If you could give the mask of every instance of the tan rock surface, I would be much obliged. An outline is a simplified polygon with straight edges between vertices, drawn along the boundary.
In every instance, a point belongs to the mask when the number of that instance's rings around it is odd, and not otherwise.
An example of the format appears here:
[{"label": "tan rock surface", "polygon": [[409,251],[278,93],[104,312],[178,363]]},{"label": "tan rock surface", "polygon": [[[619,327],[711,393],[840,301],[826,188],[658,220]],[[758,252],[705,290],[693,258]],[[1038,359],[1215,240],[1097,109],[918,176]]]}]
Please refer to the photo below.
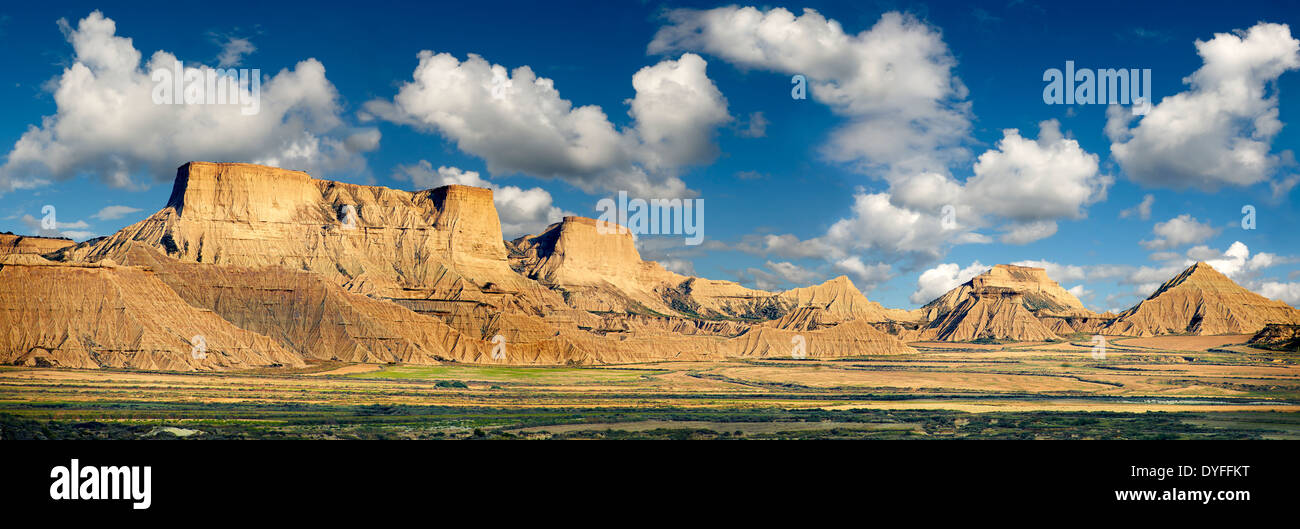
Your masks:
[{"label": "tan rock surface", "polygon": [[988,339],[1036,341],[1060,338],[1027,308],[1023,293],[1006,287],[981,286],[967,291],[961,303],[938,319],[931,322],[920,333],[921,340],[966,341],[978,339]]},{"label": "tan rock surface", "polygon": [[1220,334],[1253,334],[1271,323],[1300,324],[1300,311],[1280,301],[1271,300],[1245,289],[1204,262],[1198,262],[1163,284],[1150,297],[1120,314],[1114,322],[1102,331],[1107,334],[1142,336],[1177,334],[1215,335]]},{"label": "tan rock surface", "polygon": [[0,257],[13,254],[32,254],[41,255],[54,252],[75,245],[74,241],[67,239],[7,234],[0,234]]},{"label": "tan rock surface", "polygon": [[820,285],[792,289],[781,293],[777,296],[797,307],[810,306],[821,308],[831,313],[861,319],[870,322],[897,321],[914,321],[922,316],[920,311],[908,311],[897,309],[887,309],[880,304],[869,300],[858,290],[849,278],[841,275]]},{"label": "tan rock surface", "polygon": [[[86,266],[34,261],[39,257],[29,255],[0,261],[0,327],[6,330],[0,337],[0,363],[9,364],[88,368],[107,367],[184,371],[241,369],[270,366],[304,366],[302,358],[266,337],[231,325],[216,314],[190,306],[148,269],[107,264]],[[201,335],[203,347],[196,356],[196,343],[190,340]]]},{"label": "tan rock surface", "polygon": [[922,309],[925,320],[932,321],[936,320],[966,301],[972,291],[986,287],[1005,288],[1022,294],[1022,299],[1027,309],[1036,312],[1045,310],[1055,314],[1074,314],[1085,315],[1090,314],[1079,299],[1047,276],[1045,269],[1005,264],[999,264],[925,305]]},{"label": "tan rock surface", "polygon": [[383,297],[478,301],[496,306],[543,310],[562,305],[562,298],[510,269],[490,189],[457,186],[414,192],[313,179],[305,173],[249,164],[193,162],[180,167],[167,208],[103,240],[65,251],[73,261],[121,260],[133,242],[147,244],[180,261],[253,267],[271,266],[310,271],[355,292]]}]

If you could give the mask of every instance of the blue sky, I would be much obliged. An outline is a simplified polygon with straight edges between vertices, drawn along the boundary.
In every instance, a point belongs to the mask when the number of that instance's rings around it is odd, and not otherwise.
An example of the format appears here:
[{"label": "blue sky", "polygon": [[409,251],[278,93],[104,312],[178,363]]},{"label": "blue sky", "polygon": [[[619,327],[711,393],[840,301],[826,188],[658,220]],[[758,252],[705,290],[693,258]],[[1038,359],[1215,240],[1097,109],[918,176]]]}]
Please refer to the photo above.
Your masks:
[{"label": "blue sky", "polygon": [[[755,5],[607,2],[509,5],[297,4],[150,2],[7,6],[0,9],[0,39],[3,43],[0,119],[0,232],[62,234],[79,240],[111,233],[158,210],[166,201],[175,167],[189,160],[272,162],[323,178],[409,189],[454,182],[495,186],[509,237],[538,230],[562,213],[596,216],[595,202],[622,189],[646,198],[684,196],[705,200],[705,245],[684,246],[681,236],[641,237],[642,254],[680,271],[772,289],[802,286],[847,273],[869,297],[892,307],[914,307],[991,264],[1036,261],[1094,310],[1125,309],[1194,259],[1205,259],[1253,291],[1300,304],[1296,195],[1300,73],[1291,21],[1300,10],[1296,2],[1187,2],[1174,9],[1123,2],[1001,2],[817,2]],[[258,68],[263,76],[261,113],[240,119],[235,108],[158,109],[148,98],[149,62],[160,49],[193,66]],[[1155,107],[1136,119],[1126,107],[1045,104],[1043,74],[1071,60],[1080,68],[1149,68]],[[807,75],[810,98],[791,99],[791,75]],[[44,205],[56,206],[58,229],[41,230]],[[492,79],[512,82],[501,98],[484,95]],[[1243,205],[1255,206],[1256,230],[1242,229]],[[943,205],[954,205],[956,228],[941,228]]]}]

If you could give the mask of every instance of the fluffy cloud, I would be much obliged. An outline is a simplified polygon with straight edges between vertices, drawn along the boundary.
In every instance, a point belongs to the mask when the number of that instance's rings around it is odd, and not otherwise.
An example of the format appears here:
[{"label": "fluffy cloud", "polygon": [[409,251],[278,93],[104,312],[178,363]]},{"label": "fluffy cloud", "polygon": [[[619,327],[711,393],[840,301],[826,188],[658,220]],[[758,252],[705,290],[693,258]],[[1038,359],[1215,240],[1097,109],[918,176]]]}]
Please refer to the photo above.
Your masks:
[{"label": "fluffy cloud", "polygon": [[695,271],[694,266],[692,262],[686,259],[676,258],[666,258],[655,261],[668,270],[686,276],[695,276]]},{"label": "fluffy cloud", "polygon": [[872,28],[852,36],[838,23],[809,8],[797,16],[783,8],[765,10],[732,6],[706,10],[680,9],[667,12],[668,25],[661,28],[647,48],[652,54],[678,50],[704,51],[741,67],[807,76],[812,98],[830,107],[837,114],[848,118],[847,123],[834,131],[823,152],[831,159],[894,172],[913,172],[941,170],[951,162],[969,157],[962,145],[970,131],[970,116],[966,89],[951,71],[956,62],[943,40],[940,31],[908,15],[893,12],[884,14]]},{"label": "fluffy cloud", "polygon": [[[1235,240],[1233,244],[1217,258],[1207,259],[1202,260],[1224,275],[1236,280],[1244,279],[1245,274],[1267,268],[1281,261],[1277,255],[1264,252],[1257,253],[1252,256],[1246,244]],[[1188,260],[1185,264],[1190,265],[1195,260]]]},{"label": "fluffy cloud", "polygon": [[965,268],[961,268],[959,264],[953,263],[943,263],[923,272],[917,280],[917,290],[908,298],[912,303],[919,304],[927,303],[991,268],[977,261]]},{"label": "fluffy cloud", "polygon": [[[767,249],[805,256],[821,255],[840,259],[856,252],[871,252],[888,258],[924,261],[941,257],[947,244],[990,243],[990,238],[974,231],[977,227],[995,225],[1003,232],[1000,241],[1009,244],[1027,244],[1057,233],[1056,218],[1083,219],[1085,206],[1104,198],[1113,178],[1098,173],[1098,157],[1081,149],[1075,140],[1063,137],[1055,120],[1041,122],[1037,140],[1023,138],[1016,129],[1008,129],[997,146],[981,155],[974,167],[974,176],[963,184],[946,175],[930,172],[894,179],[890,193],[870,193],[860,190],[855,194],[850,216],[833,223],[824,236],[802,241],[791,235],[767,235]],[[944,208],[951,205],[952,220],[946,223]]]},{"label": "fluffy cloud", "polygon": [[1036,221],[1032,222],[1013,224],[1007,227],[999,241],[1008,244],[1023,245],[1049,237],[1057,232],[1058,226],[1055,221]]},{"label": "fluffy cloud", "polygon": [[691,53],[641,69],[632,78],[635,96],[627,101],[634,126],[619,131],[597,105],[576,107],[561,97],[552,80],[538,76],[526,65],[510,71],[471,53],[463,62],[448,54],[422,51],[411,81],[404,84],[392,101],[373,100],[364,105],[369,113],[391,121],[439,133],[456,144],[460,150],[483,159],[492,175],[523,173],[537,177],[562,179],[588,192],[628,190],[631,194],[652,197],[671,197],[691,195],[677,173],[685,166],[710,161],[718,154],[713,138],[719,126],[731,120],[725,99],[705,73],[706,61]]},{"label": "fluffy cloud", "polygon": [[75,29],[60,19],[60,25],[73,49],[72,63],[52,83],[56,114],[44,117],[40,126],[31,126],[17,141],[0,167],[0,194],[16,188],[29,188],[82,174],[95,175],[114,187],[135,187],[134,178],[140,175],[160,181],[172,179],[178,166],[190,160],[247,161],[309,171],[316,175],[364,171],[365,163],[359,152],[349,148],[341,136],[350,131],[342,124],[337,92],[325,76],[324,65],[310,58],[265,80],[260,87],[259,113],[244,116],[243,105],[221,104],[158,105],[153,102],[151,70],[174,67],[176,56],[159,50],[142,66],[142,56],[129,38],[117,36],[115,22],[96,11],[80,21]]},{"label": "fluffy cloud", "polygon": [[1155,224],[1152,231],[1157,237],[1152,240],[1140,241],[1141,245],[1152,250],[1163,250],[1201,242],[1216,234],[1217,230],[1208,224],[1199,222],[1189,214],[1184,214],[1166,221]]},{"label": "fluffy cloud", "polygon": [[1076,297],[1081,299],[1085,297],[1091,297],[1094,293],[1086,288],[1081,284],[1067,289],[1068,292]]},{"label": "fluffy cloud", "polygon": [[1086,267],[1075,265],[1061,264],[1049,261],[1039,260],[1022,260],[1011,263],[1020,266],[1043,268],[1048,276],[1059,283],[1081,281],[1090,276]]},{"label": "fluffy cloud", "polygon": [[667,12],[668,25],[660,29],[649,46],[651,54],[684,49],[712,54],[742,68],[807,76],[812,97],[846,120],[831,135],[822,151],[829,158],[884,177],[890,188],[884,192],[856,191],[851,216],[835,223],[825,235],[802,241],[791,235],[769,236],[769,249],[802,256],[818,252],[836,260],[861,251],[889,260],[929,261],[942,255],[949,244],[986,243],[992,239],[975,230],[992,226],[1004,232],[1002,241],[1021,245],[1055,234],[1057,218],[1080,219],[1086,215],[1083,207],[1105,198],[1112,177],[1098,174],[1098,157],[1083,150],[1075,140],[1064,138],[1056,120],[1041,122],[1038,140],[1023,138],[1017,129],[1008,129],[997,147],[980,155],[972,177],[964,183],[949,175],[949,166],[969,160],[971,117],[965,86],[951,73],[956,62],[937,29],[910,16],[894,12],[884,14],[869,30],[847,34],[840,23],[808,8],[798,16],[782,8],[766,9],[733,6],[707,10],[680,9]]},{"label": "fluffy cloud", "polygon": [[854,282],[858,289],[864,293],[874,289],[876,285],[888,281],[893,277],[892,266],[886,263],[865,264],[858,256],[854,256],[836,261],[831,267],[836,271],[848,275]]},{"label": "fluffy cloud", "polygon": [[[975,210],[1019,221],[1041,222],[1063,217],[1077,219],[1085,217],[1084,206],[1105,198],[1107,189],[1114,179],[1106,175],[1098,175],[1098,156],[1084,151],[1075,140],[1063,137],[1056,119],[1041,122],[1038,140],[1023,139],[1017,129],[1007,129],[996,148],[982,154],[974,166],[974,176],[966,182],[966,200]],[[1054,224],[1050,230],[1039,225],[1037,231],[1049,235],[1055,232]]]},{"label": "fluffy cloud", "polygon": [[483,179],[477,171],[466,171],[453,167],[440,166],[435,170],[430,162],[421,159],[417,164],[397,166],[393,175],[396,180],[411,181],[415,189],[427,189],[453,184],[489,188],[493,190],[494,202],[500,217],[504,237],[510,240],[522,235],[539,233],[549,224],[560,221],[564,216],[573,214],[553,205],[552,195],[540,187],[525,189],[515,186],[500,186]]},{"label": "fluffy cloud", "polygon": [[786,282],[802,286],[809,284],[816,281],[818,277],[818,273],[788,262],[775,262],[769,261],[765,263],[766,267]]},{"label": "fluffy cloud", "polygon": [[1224,185],[1251,185],[1271,178],[1279,159],[1269,153],[1272,140],[1282,126],[1279,116],[1276,81],[1283,72],[1300,68],[1300,41],[1292,37],[1289,25],[1260,22],[1246,31],[1216,34],[1210,41],[1197,41],[1195,45],[1203,66],[1184,80],[1190,89],[1165,98],[1142,118],[1136,127],[1130,128],[1131,113],[1117,106],[1108,109],[1107,133],[1112,142],[1111,152],[1131,179],[1145,185],[1180,189],[1189,187],[1212,190]]},{"label": "fluffy cloud", "polygon": [[1119,213],[1120,218],[1128,218],[1135,215],[1142,220],[1148,220],[1151,214],[1151,210],[1155,200],[1153,194],[1146,194],[1141,202],[1137,205],[1131,208],[1123,210]]},{"label": "fluffy cloud", "polygon": [[102,220],[115,220],[123,217],[129,214],[141,211],[141,209],[122,205],[112,205],[101,209],[100,211],[92,215],[91,218]]},{"label": "fluffy cloud", "polygon": [[1287,283],[1275,282],[1264,282],[1256,291],[1260,294],[1268,298],[1282,301],[1294,307],[1300,306],[1300,283],[1292,282]]},{"label": "fluffy cloud", "polygon": [[742,128],[738,130],[737,134],[742,137],[753,138],[765,137],[767,126],[769,123],[763,112],[752,112]]}]

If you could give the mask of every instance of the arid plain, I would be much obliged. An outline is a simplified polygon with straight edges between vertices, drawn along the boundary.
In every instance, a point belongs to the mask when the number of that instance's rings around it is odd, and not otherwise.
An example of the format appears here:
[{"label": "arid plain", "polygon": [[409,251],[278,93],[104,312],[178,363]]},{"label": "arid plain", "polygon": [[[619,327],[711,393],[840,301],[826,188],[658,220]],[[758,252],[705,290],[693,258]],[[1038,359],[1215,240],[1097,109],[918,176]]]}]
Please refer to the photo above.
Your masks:
[{"label": "arid plain", "polygon": [[[859,357],[828,360],[737,359],[719,362],[657,362],[591,367],[489,366],[407,366],[321,362],[302,369],[272,369],[235,373],[158,373],[118,370],[1,368],[0,399],[11,417],[2,427],[51,437],[334,438],[612,437],[887,438],[1300,438],[1300,355],[1254,349],[1241,345],[1249,335],[1195,337],[1119,338],[1112,341],[1104,359],[1095,359],[1087,336],[1074,341],[996,345],[915,343],[920,354],[886,358]],[[66,431],[48,431],[48,424],[63,424]]]}]

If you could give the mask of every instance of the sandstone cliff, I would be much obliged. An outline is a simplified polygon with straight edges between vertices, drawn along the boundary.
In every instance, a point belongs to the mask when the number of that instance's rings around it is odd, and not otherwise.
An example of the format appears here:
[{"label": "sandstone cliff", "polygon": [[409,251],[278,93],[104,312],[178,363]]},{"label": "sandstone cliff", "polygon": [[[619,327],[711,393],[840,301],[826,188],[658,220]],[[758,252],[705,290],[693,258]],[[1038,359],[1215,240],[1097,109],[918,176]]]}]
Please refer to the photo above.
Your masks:
[{"label": "sandstone cliff", "polygon": [[1146,336],[1165,334],[1193,334],[1202,335],[1255,333],[1271,323],[1300,324],[1300,312],[1285,303],[1268,299],[1240,286],[1204,262],[1198,262],[1163,284],[1150,297],[1120,314],[1116,320],[1102,331],[1107,334]]},{"label": "sandstone cliff", "polygon": [[216,314],[189,305],[147,268],[119,266],[109,261],[89,265],[53,263],[32,255],[0,258],[0,327],[7,331],[0,335],[0,364],[87,368],[108,367],[160,370],[222,370],[272,366],[304,366],[302,358],[267,337],[234,326]]},{"label": "sandstone cliff", "polygon": [[[778,295],[734,283],[683,276],[641,259],[629,232],[600,234],[592,220],[572,216],[536,236],[503,242],[490,190],[458,186],[411,192],[313,179],[304,173],[254,165],[193,162],[181,167],[166,208],[106,238],[76,244],[36,245],[13,242],[0,283],[7,318],[23,320],[21,283],[32,280],[50,289],[74,270],[98,272],[72,282],[117,303],[112,328],[139,329],[125,334],[109,329],[101,311],[75,310],[90,301],[83,297],[56,301],[66,310],[0,345],[0,361],[78,367],[121,366],[161,369],[228,369],[272,365],[303,365],[304,359],[428,364],[442,362],[572,364],[715,359],[737,356],[789,356],[789,347],[775,345],[803,332],[811,338],[805,352],[814,357],[909,353],[912,348],[859,320],[878,319],[888,311],[867,300],[844,278]],[[207,336],[207,362],[193,359],[187,333]],[[61,263],[51,263],[34,254],[40,250]],[[57,340],[53,328],[72,333]]]},{"label": "sandstone cliff", "polygon": [[165,209],[100,241],[92,241],[64,251],[68,260],[94,262],[107,257],[121,261],[134,243],[142,243],[180,261],[250,267],[276,267],[313,272],[354,292],[388,298],[442,299],[481,302],[501,308],[515,306],[537,311],[563,304],[559,296],[510,269],[491,190],[462,186],[449,186],[417,192],[318,180],[300,172],[248,164],[191,162],[179,168],[171,197]]},{"label": "sandstone cliff", "polygon": [[1034,341],[1060,338],[1027,309],[1023,292],[1004,287],[981,286],[967,291],[961,303],[922,330],[919,337],[924,340],[965,341],[980,339],[1017,340]]},{"label": "sandstone cliff", "polygon": [[1027,309],[1034,312],[1047,311],[1053,314],[1072,314],[1085,315],[1090,313],[1078,299],[1047,276],[1045,269],[1005,264],[999,264],[925,305],[921,310],[924,314],[924,319],[931,321],[937,320],[966,301],[972,291],[985,288],[1003,288],[1022,294],[1021,300]]},{"label": "sandstone cliff", "polygon": [[[1042,268],[1000,264],[948,292],[919,309],[921,320],[927,322],[915,335],[921,340],[964,341],[976,339],[1022,340],[1029,341],[1057,339],[1064,335],[1077,332],[1092,332],[1109,322],[1110,317],[1091,312],[1074,296],[1049,277]],[[900,328],[899,335],[910,336],[910,332]]]}]

